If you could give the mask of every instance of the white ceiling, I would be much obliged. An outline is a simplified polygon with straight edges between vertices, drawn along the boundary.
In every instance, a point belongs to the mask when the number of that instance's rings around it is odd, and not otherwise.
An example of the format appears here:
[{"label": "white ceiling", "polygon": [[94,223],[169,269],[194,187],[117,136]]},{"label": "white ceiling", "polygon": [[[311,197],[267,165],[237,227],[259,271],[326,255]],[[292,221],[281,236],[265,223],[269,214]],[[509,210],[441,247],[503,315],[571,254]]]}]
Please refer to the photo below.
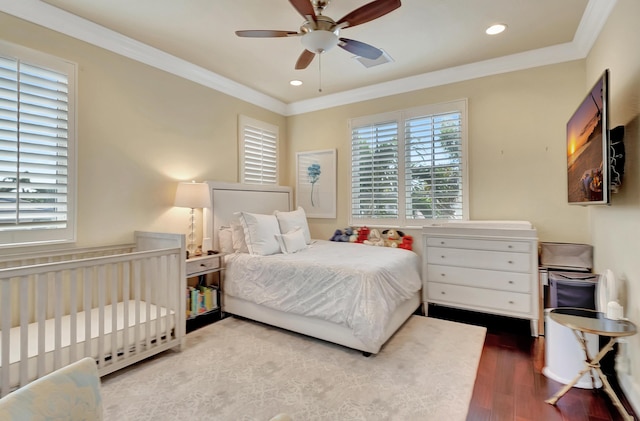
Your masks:
[{"label": "white ceiling", "polygon": [[[268,29],[296,31],[304,21],[287,0],[22,0],[0,0],[0,10],[178,74],[286,115],[398,92],[513,70],[585,57],[616,1],[606,0],[403,0],[400,8],[374,21],[342,30],[341,36],[361,41],[383,49],[394,61],[367,69],[346,51],[336,48],[321,55],[322,93],[318,92],[320,80],[318,56],[306,70],[295,70],[294,65],[303,48],[299,37],[281,38],[239,38],[233,31],[243,29]],[[332,0],[323,13],[337,20],[370,0]],[[494,23],[505,23],[509,27],[502,35],[490,36],[484,34],[485,28]],[[288,82],[293,79],[303,80],[301,87],[290,86]]]}]

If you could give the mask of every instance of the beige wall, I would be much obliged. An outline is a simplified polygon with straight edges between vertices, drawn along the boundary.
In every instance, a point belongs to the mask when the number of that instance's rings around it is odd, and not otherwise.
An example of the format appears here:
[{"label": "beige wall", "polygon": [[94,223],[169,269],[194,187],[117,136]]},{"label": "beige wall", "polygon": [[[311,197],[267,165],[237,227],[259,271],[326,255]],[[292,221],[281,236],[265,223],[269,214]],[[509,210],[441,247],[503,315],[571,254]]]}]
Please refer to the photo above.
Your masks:
[{"label": "beige wall", "polygon": [[[625,290],[621,302],[625,309],[625,316],[640,326],[640,260],[637,255],[640,248],[640,171],[638,167],[640,152],[639,146],[640,140],[640,51],[635,44],[640,37],[640,27],[637,22],[640,17],[640,3],[635,0],[618,0],[617,4],[586,61],[587,86],[597,79],[604,69],[609,68],[611,85],[610,96],[610,122],[612,126],[625,125],[625,137],[626,161],[624,181],[620,192],[612,196],[612,203],[610,207],[591,208],[589,221],[595,253],[595,269],[598,273],[610,268],[622,282]],[[636,411],[640,410],[640,334],[628,339],[628,345],[622,346],[623,352],[619,359],[618,372],[627,395],[633,403]]]},{"label": "beige wall", "polygon": [[286,126],[284,117],[170,74],[66,36],[0,13],[0,39],[64,58],[78,64],[78,245],[131,242],[133,230],[153,230],[188,233],[188,209],[172,207],[177,180],[200,180],[238,181],[237,117],[241,113],[279,126],[281,139],[286,139]]},{"label": "beige wall", "polygon": [[[504,219],[529,220],[535,225],[541,241],[589,242],[587,218],[589,212],[585,207],[568,206],[566,198],[566,122],[585,93],[584,60],[492,76],[334,108],[292,117],[288,121],[289,145],[289,162],[295,164],[295,152],[336,147],[338,159],[338,205],[337,220],[310,220],[312,233],[316,238],[329,238],[335,229],[346,227],[348,223],[350,146],[348,123],[350,118],[468,97],[470,213],[470,219]],[[289,182],[295,184],[295,169],[293,164],[289,169]]]}]

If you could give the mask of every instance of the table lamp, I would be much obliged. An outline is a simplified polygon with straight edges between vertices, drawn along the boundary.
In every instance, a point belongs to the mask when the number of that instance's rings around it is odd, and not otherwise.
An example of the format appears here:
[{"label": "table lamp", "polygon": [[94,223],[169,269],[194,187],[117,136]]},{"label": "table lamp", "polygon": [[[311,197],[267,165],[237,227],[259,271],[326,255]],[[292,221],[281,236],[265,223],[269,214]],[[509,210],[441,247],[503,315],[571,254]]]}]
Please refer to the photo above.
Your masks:
[{"label": "table lamp", "polygon": [[178,207],[183,207],[190,208],[190,232],[188,238],[187,252],[189,252],[189,256],[192,257],[196,251],[195,238],[195,216],[194,212],[195,208],[201,208],[208,207],[210,203],[209,189],[207,183],[197,183],[193,181],[191,182],[183,182],[179,183],[176,192],[175,201],[174,205]]}]

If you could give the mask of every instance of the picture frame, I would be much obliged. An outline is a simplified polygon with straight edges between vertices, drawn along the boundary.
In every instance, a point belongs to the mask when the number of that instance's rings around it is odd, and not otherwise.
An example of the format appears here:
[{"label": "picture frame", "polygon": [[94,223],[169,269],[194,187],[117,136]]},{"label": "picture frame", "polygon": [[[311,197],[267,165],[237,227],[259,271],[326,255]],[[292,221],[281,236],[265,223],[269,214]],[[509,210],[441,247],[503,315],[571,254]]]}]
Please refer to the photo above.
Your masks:
[{"label": "picture frame", "polygon": [[336,218],[336,208],[337,184],[336,163],[337,161],[335,148],[334,149],[324,150],[301,152],[296,153],[296,207],[302,207],[307,217],[312,218]]}]

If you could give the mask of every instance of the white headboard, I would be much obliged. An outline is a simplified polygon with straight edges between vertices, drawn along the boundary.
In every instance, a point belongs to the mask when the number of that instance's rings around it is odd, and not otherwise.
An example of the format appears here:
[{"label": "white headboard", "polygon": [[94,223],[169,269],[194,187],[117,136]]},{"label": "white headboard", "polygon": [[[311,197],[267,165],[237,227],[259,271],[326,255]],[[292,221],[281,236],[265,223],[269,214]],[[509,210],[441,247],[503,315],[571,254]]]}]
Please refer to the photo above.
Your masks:
[{"label": "white headboard", "polygon": [[204,233],[203,246],[204,250],[213,249],[219,250],[217,234],[220,226],[229,226],[234,213],[241,211],[264,214],[272,214],[275,210],[290,211],[293,207],[292,188],[283,186],[254,185],[211,181],[207,181],[210,187],[211,199],[211,208],[205,209],[203,213],[203,225]]}]

